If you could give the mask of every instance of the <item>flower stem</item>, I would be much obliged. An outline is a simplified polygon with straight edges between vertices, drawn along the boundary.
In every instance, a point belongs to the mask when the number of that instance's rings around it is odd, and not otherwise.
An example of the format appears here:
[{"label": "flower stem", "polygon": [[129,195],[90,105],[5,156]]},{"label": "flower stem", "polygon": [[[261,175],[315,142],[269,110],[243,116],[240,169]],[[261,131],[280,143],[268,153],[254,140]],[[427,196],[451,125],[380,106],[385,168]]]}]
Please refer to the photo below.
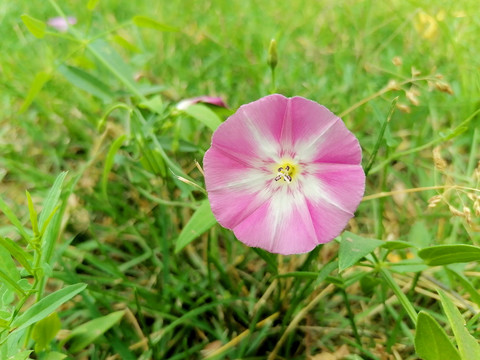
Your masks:
[{"label": "flower stem", "polygon": [[346,308],[348,316],[349,321],[355,338],[357,343],[361,348],[363,346],[362,345],[361,341],[355,321],[355,317],[352,311],[350,304],[349,298],[347,293],[343,287],[341,287],[340,290],[342,294]]}]

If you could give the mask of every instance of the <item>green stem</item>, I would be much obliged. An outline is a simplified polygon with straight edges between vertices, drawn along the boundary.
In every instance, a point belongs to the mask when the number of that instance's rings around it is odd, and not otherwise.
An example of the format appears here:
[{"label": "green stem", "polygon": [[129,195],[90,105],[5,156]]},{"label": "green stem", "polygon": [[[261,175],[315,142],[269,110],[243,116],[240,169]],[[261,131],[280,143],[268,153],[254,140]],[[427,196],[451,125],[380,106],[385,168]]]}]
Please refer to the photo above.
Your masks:
[{"label": "green stem", "polygon": [[397,102],[399,97],[397,96],[392,102],[389,112],[382,126],[372,153],[370,157],[367,165],[365,171],[365,175],[367,176],[375,160],[381,143],[383,139],[386,128],[390,121],[392,117]]},{"label": "green stem", "polygon": [[358,331],[355,321],[355,317],[351,308],[349,298],[347,293],[343,287],[341,287],[340,290],[342,294],[346,308],[348,316],[349,321],[356,341],[361,348],[362,344]]}]

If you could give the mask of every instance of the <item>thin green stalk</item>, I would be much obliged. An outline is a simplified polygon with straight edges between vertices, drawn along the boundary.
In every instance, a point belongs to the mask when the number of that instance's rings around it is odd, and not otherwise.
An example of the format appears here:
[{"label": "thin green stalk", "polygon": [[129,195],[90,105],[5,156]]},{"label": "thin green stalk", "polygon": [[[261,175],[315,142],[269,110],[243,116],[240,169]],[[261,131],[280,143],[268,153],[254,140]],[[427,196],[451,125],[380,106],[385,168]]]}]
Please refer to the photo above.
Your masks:
[{"label": "thin green stalk", "polygon": [[346,308],[348,317],[355,339],[359,346],[362,346],[362,344],[358,331],[355,321],[355,317],[351,308],[349,298],[347,293],[343,287],[342,288],[341,286],[340,291],[342,294]]},{"label": "thin green stalk", "polygon": [[376,158],[380,145],[383,140],[384,134],[387,127],[391,119],[395,109],[395,107],[399,97],[397,95],[397,97],[393,99],[389,112],[384,122],[383,123],[380,131],[375,145],[367,165],[365,169],[365,175],[367,176]]}]

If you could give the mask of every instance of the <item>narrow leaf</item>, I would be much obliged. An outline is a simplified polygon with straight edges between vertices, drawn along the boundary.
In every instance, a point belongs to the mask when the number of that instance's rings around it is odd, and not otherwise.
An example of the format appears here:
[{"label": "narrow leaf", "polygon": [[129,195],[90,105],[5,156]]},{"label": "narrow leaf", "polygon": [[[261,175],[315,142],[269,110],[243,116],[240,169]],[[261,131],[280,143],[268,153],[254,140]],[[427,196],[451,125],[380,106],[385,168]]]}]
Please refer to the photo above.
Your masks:
[{"label": "narrow leaf", "polygon": [[452,274],[459,281],[462,286],[470,295],[471,300],[474,302],[479,306],[480,306],[480,295],[479,293],[473,284],[464,276],[460,273],[452,269],[447,267],[446,269],[448,273]]},{"label": "narrow leaf", "polygon": [[12,258],[12,257],[9,251],[4,247],[0,247],[0,269],[4,271],[8,276],[11,280],[16,282],[20,280],[20,275],[16,265]]},{"label": "narrow leaf", "polygon": [[480,247],[469,245],[438,245],[422,249],[418,253],[419,257],[423,259],[427,265],[433,266],[476,261],[480,261]]},{"label": "narrow leaf", "polygon": [[211,210],[209,200],[204,200],[198,209],[194,213],[186,225],[182,230],[177,240],[176,245],[175,252],[177,253],[194,240],[209,229],[216,224],[216,220]]},{"label": "narrow leaf", "polygon": [[92,95],[97,97],[105,102],[111,102],[114,95],[110,87],[99,79],[99,78],[90,74],[79,68],[71,66],[65,65],[60,65],[58,70],[67,80],[75,86],[87,92]]},{"label": "narrow leaf", "polygon": [[44,201],[44,205],[42,210],[40,214],[39,223],[39,227],[42,233],[44,232],[47,224],[47,220],[52,217],[52,215],[57,206],[60,197],[62,185],[65,178],[68,172],[61,172],[57,177],[53,185]]},{"label": "narrow leaf", "polygon": [[48,295],[29,308],[22,314],[14,319],[10,327],[15,328],[15,330],[11,333],[19,331],[43,319],[49,315],[60,306],[68,301],[86,288],[86,284],[79,283],[72,285],[66,287]]},{"label": "narrow leaf", "polygon": [[33,275],[33,270],[31,266],[31,262],[33,259],[32,255],[28,253],[15,242],[10,239],[6,238],[0,237],[0,246],[2,246],[9,251],[10,254],[27,270],[29,274]]},{"label": "narrow leaf", "polygon": [[39,232],[38,227],[38,219],[37,221],[38,216],[33,204],[30,193],[26,191],[27,200],[28,204],[30,219],[32,227],[33,233],[34,231],[34,236],[38,236]]},{"label": "narrow leaf", "polygon": [[194,104],[189,106],[185,109],[183,111],[202,123],[208,127],[213,131],[215,131],[221,123],[220,118],[210,109],[206,106],[201,104]]},{"label": "narrow leaf", "polygon": [[380,271],[386,282],[395,294],[399,301],[414,324],[418,323],[417,322],[417,315],[416,311],[406,295],[402,291],[401,289],[388,270],[384,268],[381,268]]},{"label": "narrow leaf", "polygon": [[27,28],[35,37],[39,38],[43,38],[45,35],[46,30],[46,26],[45,23],[26,14],[24,14],[20,17]]},{"label": "narrow leaf", "polygon": [[[465,321],[458,309],[442,290],[438,289],[437,292],[439,293],[443,308],[451,326],[455,337],[462,360],[467,360],[480,359],[480,346],[477,341],[467,330],[465,326]],[[449,359],[451,358],[445,357],[444,359]]]},{"label": "narrow leaf", "polygon": [[72,341],[69,347],[70,351],[74,353],[79,351],[83,349],[87,346],[93,343],[98,337],[102,335],[117,323],[124,316],[124,311],[118,311],[107,315],[90,321],[75,328],[70,334],[67,339]]},{"label": "narrow leaf", "polygon": [[418,355],[424,360],[442,360],[446,359],[451,360],[461,360],[458,352],[443,329],[432,316],[422,310],[418,315],[415,337],[415,349]]},{"label": "narrow leaf", "polygon": [[149,17],[145,16],[137,15],[139,16],[134,16],[132,20],[136,26],[143,27],[151,28],[155,29],[159,31],[174,32],[178,31],[179,29],[159,22]]},{"label": "narrow leaf", "polygon": [[349,232],[345,232],[342,234],[339,252],[339,260],[338,264],[339,268],[339,271],[342,271],[353,265],[358,261],[365,256],[370,253],[378,247],[384,245],[385,242],[380,240],[364,238]]},{"label": "narrow leaf", "polygon": [[17,229],[21,236],[25,239],[29,239],[30,237],[26,231],[25,230],[20,221],[16,216],[14,213],[8,206],[2,198],[0,196],[0,210],[9,220]]},{"label": "narrow leaf", "polygon": [[112,144],[109,150],[105,161],[105,165],[103,170],[101,184],[102,193],[105,199],[107,199],[107,192],[108,176],[113,166],[114,162],[114,157],[126,139],[126,135],[122,135],[116,139]]},{"label": "narrow leaf", "polygon": [[389,112],[382,126],[378,135],[377,140],[367,165],[365,168],[365,175],[367,176],[371,168],[372,167],[381,144],[385,133],[385,131],[393,115],[397,101],[398,101],[398,95],[397,97],[393,99]]},{"label": "narrow leaf", "polygon": [[6,287],[12,291],[18,293],[16,294],[22,297],[27,295],[26,294],[22,288],[18,285],[16,281],[12,280],[12,278],[6,273],[2,270],[0,270],[0,280]]},{"label": "narrow leaf", "polygon": [[50,78],[51,76],[49,73],[45,72],[38,72],[35,76],[35,77],[30,87],[26,97],[22,105],[19,110],[19,113],[22,113],[28,109],[28,108],[41,90],[45,84]]}]

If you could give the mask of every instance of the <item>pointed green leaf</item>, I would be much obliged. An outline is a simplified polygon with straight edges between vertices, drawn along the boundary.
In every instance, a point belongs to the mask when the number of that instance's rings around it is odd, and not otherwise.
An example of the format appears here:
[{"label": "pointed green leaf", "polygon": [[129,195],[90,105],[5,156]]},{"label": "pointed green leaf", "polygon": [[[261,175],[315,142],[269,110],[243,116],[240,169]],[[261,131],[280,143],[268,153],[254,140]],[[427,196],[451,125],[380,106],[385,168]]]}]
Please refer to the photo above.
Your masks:
[{"label": "pointed green leaf", "polygon": [[423,259],[427,265],[432,266],[453,264],[454,263],[459,263],[476,261],[480,261],[480,247],[469,245],[438,245],[422,249],[418,253],[419,257]]},{"label": "pointed green leaf", "polygon": [[146,16],[142,16],[138,15],[139,16],[134,16],[132,20],[136,26],[143,27],[152,28],[161,31],[171,32],[175,32],[179,29],[159,22],[151,18]]},{"label": "pointed green leaf", "polygon": [[181,232],[179,238],[177,239],[175,251],[177,253],[194,240],[209,229],[216,224],[216,220],[211,210],[209,200],[204,200],[199,207],[194,213],[186,225]]},{"label": "pointed green leaf", "polygon": [[339,260],[338,264],[339,268],[339,271],[342,271],[353,265],[362,258],[370,253],[378,247],[383,245],[386,243],[380,240],[364,238],[349,232],[345,232],[342,234],[339,252]]},{"label": "pointed green leaf", "polygon": [[412,247],[416,247],[415,245],[405,241],[395,240],[393,241],[385,241],[382,247],[388,250],[392,250],[403,249]]},{"label": "pointed green leaf", "polygon": [[20,275],[16,265],[12,258],[11,253],[4,247],[0,246],[0,269],[3,270],[6,275],[11,279],[16,282],[20,280]]},{"label": "pointed green leaf", "polygon": [[[453,331],[462,360],[467,360],[480,359],[480,346],[477,341],[468,331],[465,326],[465,321],[458,309],[442,290],[438,289],[437,292],[439,293],[443,309],[448,319]],[[451,359],[447,358],[443,358],[446,359]]]},{"label": "pointed green leaf", "polygon": [[107,192],[108,176],[113,166],[114,162],[114,157],[120,148],[127,137],[123,134],[114,141],[111,146],[109,150],[105,161],[105,165],[103,170],[101,184],[102,193],[105,199],[107,199]]},{"label": "pointed green leaf", "polygon": [[39,227],[41,230],[41,234],[45,231],[49,221],[56,210],[60,196],[63,182],[68,172],[61,172],[57,177],[53,185],[44,201],[43,209],[40,214],[39,223]]},{"label": "pointed green leaf", "polygon": [[33,204],[30,193],[26,191],[27,200],[28,204],[30,219],[32,227],[33,233],[34,231],[34,236],[38,236],[39,232],[38,227],[38,216]]},{"label": "pointed green leaf", "polygon": [[202,123],[208,127],[213,131],[215,131],[221,123],[221,121],[217,114],[210,109],[206,106],[201,104],[193,104],[182,110],[186,113]]},{"label": "pointed green leaf", "polygon": [[86,284],[79,283],[72,285],[66,287],[48,295],[29,308],[22,314],[14,319],[11,325],[11,327],[15,329],[12,333],[17,332],[43,319],[49,315],[60,306],[68,301],[86,288]]},{"label": "pointed green leaf", "polygon": [[0,210],[9,220],[17,229],[21,236],[25,239],[29,239],[30,237],[19,220],[14,213],[1,197],[0,198]]},{"label": "pointed green leaf", "polygon": [[49,351],[44,360],[62,360],[68,357],[66,356],[68,355],[58,352],[57,352]]},{"label": "pointed green leaf", "polygon": [[424,360],[461,360],[458,352],[443,329],[432,316],[422,310],[418,315],[415,337],[415,349],[418,355]]},{"label": "pointed green leaf", "polygon": [[26,97],[22,105],[19,110],[19,113],[24,113],[22,112],[26,111],[45,84],[50,78],[51,76],[49,73],[45,72],[38,72],[35,76],[35,77],[30,87]]},{"label": "pointed green leaf", "polygon": [[70,334],[67,339],[67,342],[71,340],[69,350],[74,353],[79,351],[83,349],[87,346],[94,342],[98,337],[102,335],[117,323],[124,316],[124,311],[118,311],[107,315],[90,321],[75,328]]},{"label": "pointed green leaf", "polygon": [[59,65],[58,71],[71,83],[78,88],[83,90],[92,95],[97,97],[105,102],[111,102],[114,96],[114,95],[110,87],[99,79],[99,78],[90,74],[79,68],[73,66],[63,65]]},{"label": "pointed green leaf", "polygon": [[26,351],[22,351],[12,356],[8,357],[8,359],[6,360],[27,360],[29,359],[29,355],[34,351],[30,350],[24,350]]},{"label": "pointed green leaf", "polygon": [[45,23],[26,14],[22,14],[21,18],[23,22],[26,26],[29,31],[36,37],[39,38],[43,38],[45,35],[46,27]]},{"label": "pointed green leaf", "polygon": [[446,267],[446,271],[455,277],[459,281],[462,286],[464,290],[468,292],[472,301],[476,303],[479,307],[480,305],[480,294],[473,284],[462,274],[448,267]]}]

